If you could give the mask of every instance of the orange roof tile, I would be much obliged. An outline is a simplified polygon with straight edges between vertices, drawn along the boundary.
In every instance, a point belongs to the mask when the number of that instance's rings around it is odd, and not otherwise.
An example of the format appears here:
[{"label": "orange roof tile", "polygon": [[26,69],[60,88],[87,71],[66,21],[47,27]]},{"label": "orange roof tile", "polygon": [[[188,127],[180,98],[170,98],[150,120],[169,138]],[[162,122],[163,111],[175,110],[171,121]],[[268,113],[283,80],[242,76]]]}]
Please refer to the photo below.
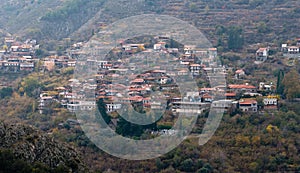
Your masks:
[{"label": "orange roof tile", "polygon": [[256,89],[256,87],[252,85],[248,85],[242,84],[244,85],[232,84],[234,85],[229,85],[229,88],[232,89]]}]

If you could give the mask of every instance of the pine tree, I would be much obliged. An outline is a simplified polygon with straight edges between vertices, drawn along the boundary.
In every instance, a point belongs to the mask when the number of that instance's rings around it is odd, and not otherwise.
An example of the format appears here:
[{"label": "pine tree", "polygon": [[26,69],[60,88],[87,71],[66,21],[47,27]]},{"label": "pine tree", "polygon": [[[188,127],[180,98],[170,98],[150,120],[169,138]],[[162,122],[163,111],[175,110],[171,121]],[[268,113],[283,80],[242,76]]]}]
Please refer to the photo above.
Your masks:
[{"label": "pine tree", "polygon": [[283,70],[279,70],[278,74],[277,75],[277,80],[276,93],[280,95],[283,95],[284,93],[284,87],[282,81],[284,77],[284,73]]}]

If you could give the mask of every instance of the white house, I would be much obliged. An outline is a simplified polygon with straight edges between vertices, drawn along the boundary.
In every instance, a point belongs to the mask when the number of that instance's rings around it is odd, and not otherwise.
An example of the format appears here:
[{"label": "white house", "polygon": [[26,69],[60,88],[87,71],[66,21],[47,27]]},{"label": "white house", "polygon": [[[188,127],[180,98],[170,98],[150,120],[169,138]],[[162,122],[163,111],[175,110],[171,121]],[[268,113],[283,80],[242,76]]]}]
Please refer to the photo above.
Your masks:
[{"label": "white house", "polygon": [[154,44],[154,50],[158,51],[164,49],[165,49],[166,43],[167,42],[160,42],[156,44]]},{"label": "white house", "polygon": [[266,96],[268,97],[264,97],[263,100],[264,105],[264,109],[277,109],[278,107],[277,108],[278,104],[278,97],[276,96]]},{"label": "white house", "polygon": [[199,64],[191,64],[190,66],[190,70],[193,75],[199,75],[200,69],[201,69],[201,65]]},{"label": "white house", "polygon": [[94,101],[74,101],[72,102],[71,102],[67,104],[67,108],[69,111],[74,112],[78,110],[94,110],[96,107],[96,102]]},{"label": "white house", "polygon": [[272,82],[269,84],[265,84],[264,82],[260,82],[259,85],[259,90],[262,91],[272,91],[272,90],[274,87]]},{"label": "white house", "polygon": [[256,100],[248,99],[243,99],[239,101],[239,108],[244,112],[256,112],[258,111],[258,107],[257,102]]},{"label": "white house", "polygon": [[256,61],[263,61],[267,60],[267,59],[269,55],[269,48],[259,48],[256,52]]},{"label": "white house", "polygon": [[208,51],[209,58],[214,59],[217,57],[217,48],[209,48]]},{"label": "white house", "polygon": [[241,77],[245,76],[245,71],[242,69],[238,70],[235,72],[235,77],[236,79],[240,79]]},{"label": "white house", "polygon": [[237,105],[237,102],[236,101],[228,100],[219,100],[217,101],[213,101],[211,105],[211,109],[214,110],[218,111],[222,111],[226,113],[227,112],[231,109],[236,109]]},{"label": "white house", "polygon": [[193,54],[195,49],[196,49],[196,45],[185,45],[184,47],[184,51],[186,55],[189,55]]},{"label": "white house", "polygon": [[107,113],[108,112],[112,112],[118,110],[122,108],[122,104],[120,103],[110,103],[106,104]]},{"label": "white house", "polygon": [[182,113],[186,115],[187,116],[196,114],[200,114],[205,110],[209,108],[209,104],[208,103],[194,102],[174,102],[172,108],[172,112],[175,113]]},{"label": "white house", "polygon": [[288,47],[288,53],[291,54],[299,54],[300,52],[299,47],[295,46],[292,46]]}]

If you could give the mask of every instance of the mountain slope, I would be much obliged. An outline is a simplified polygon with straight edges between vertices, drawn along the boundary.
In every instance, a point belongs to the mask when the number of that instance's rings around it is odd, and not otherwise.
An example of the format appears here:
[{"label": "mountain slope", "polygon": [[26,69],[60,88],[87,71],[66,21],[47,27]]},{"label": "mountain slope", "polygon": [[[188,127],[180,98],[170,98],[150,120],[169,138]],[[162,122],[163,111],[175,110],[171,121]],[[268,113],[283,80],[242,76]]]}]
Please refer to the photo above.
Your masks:
[{"label": "mountain slope", "polygon": [[16,124],[9,124],[0,122],[0,150],[11,150],[14,155],[18,158],[22,160],[26,161],[30,164],[40,163],[44,164],[53,169],[57,168],[59,166],[63,166],[69,169],[73,172],[85,172],[86,170],[85,166],[79,157],[77,153],[74,148],[59,143],[52,138],[45,134],[42,134],[35,129],[31,127],[26,125]]},{"label": "mountain slope", "polygon": [[242,26],[244,33],[246,43],[271,42],[276,42],[283,40],[291,39],[298,36],[300,29],[298,25],[300,16],[300,1],[294,0],[283,1],[275,0],[215,0],[211,1],[205,0],[186,0],[182,1],[176,0],[116,0],[112,1],[104,0],[92,0],[88,1],[82,0],[52,0],[54,1],[47,0],[43,1],[39,0],[26,0],[20,1],[12,0],[8,1],[0,0],[2,7],[0,10],[0,27],[10,33],[22,36],[25,35],[39,39],[54,40],[60,40],[67,37],[77,40],[86,40],[95,32],[99,30],[98,22],[110,23],[126,17],[140,14],[151,13],[169,15],[173,16],[191,23],[203,31],[212,42],[216,43],[219,37],[215,35],[216,27],[220,25],[227,27],[235,25]]}]

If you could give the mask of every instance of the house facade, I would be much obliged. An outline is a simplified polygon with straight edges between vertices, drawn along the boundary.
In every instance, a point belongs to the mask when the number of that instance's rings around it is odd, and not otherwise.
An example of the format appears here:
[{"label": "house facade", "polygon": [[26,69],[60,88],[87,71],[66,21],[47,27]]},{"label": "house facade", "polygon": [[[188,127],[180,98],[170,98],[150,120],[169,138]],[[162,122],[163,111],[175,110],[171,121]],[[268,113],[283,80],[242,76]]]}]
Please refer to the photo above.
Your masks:
[{"label": "house facade", "polygon": [[259,48],[256,52],[256,61],[263,61],[267,60],[267,59],[269,55],[269,48]]},{"label": "house facade", "polygon": [[243,111],[244,112],[257,112],[258,110],[258,105],[256,100],[248,99],[243,99],[239,101],[239,109]]}]

